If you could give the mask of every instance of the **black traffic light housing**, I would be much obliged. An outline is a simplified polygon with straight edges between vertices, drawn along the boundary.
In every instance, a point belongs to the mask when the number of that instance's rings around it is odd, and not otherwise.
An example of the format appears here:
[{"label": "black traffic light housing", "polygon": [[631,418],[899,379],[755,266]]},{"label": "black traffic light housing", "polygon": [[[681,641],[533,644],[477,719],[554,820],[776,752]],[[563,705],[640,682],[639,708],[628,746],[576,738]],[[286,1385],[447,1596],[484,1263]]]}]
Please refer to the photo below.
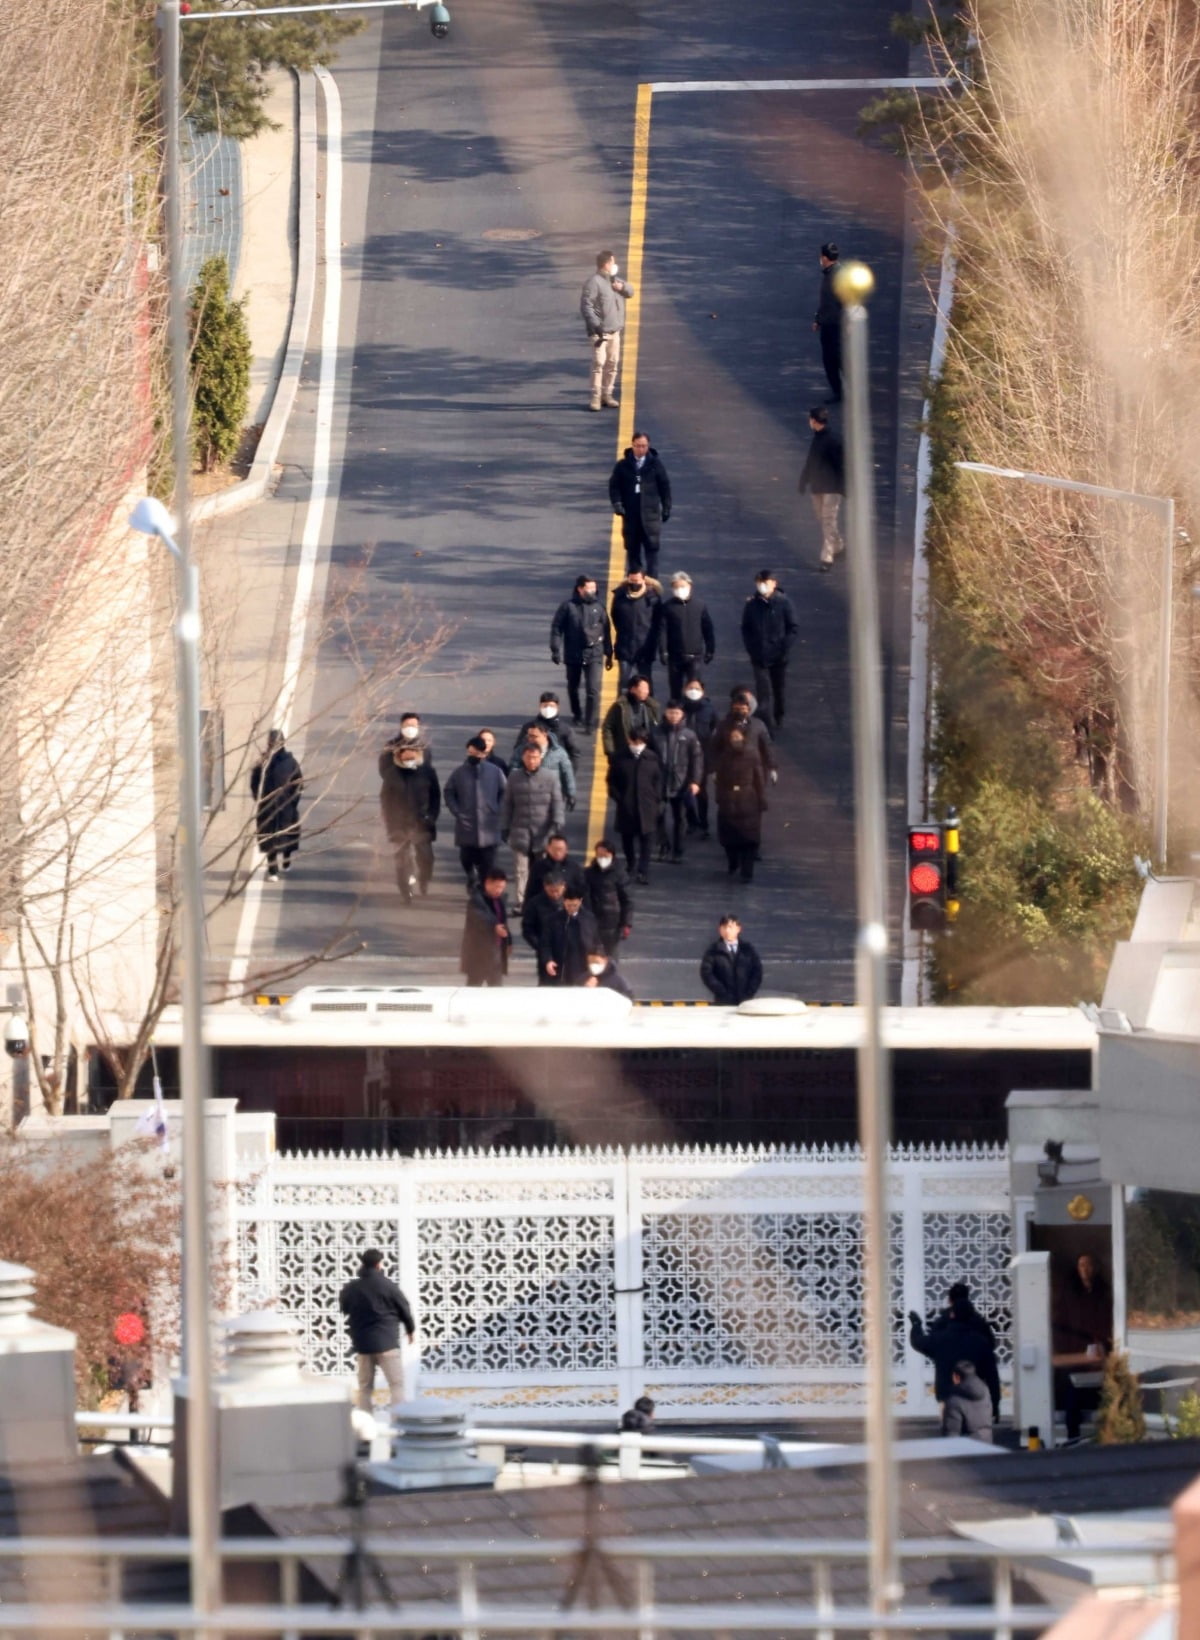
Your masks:
[{"label": "black traffic light housing", "polygon": [[907,838],[907,886],[909,905],[909,925],[912,930],[935,933],[942,931],[946,924],[947,898],[946,848],[942,824],[936,820],[908,826]]}]

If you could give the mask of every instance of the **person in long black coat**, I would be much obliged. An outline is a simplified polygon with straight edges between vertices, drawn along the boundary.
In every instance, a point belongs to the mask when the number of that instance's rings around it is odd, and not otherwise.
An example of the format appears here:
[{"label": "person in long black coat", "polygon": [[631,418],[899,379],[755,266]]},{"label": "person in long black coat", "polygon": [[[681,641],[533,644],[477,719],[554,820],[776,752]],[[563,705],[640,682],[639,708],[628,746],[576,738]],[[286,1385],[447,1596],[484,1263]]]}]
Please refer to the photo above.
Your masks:
[{"label": "person in long black coat", "polygon": [[563,986],[581,986],[588,976],[588,956],[599,943],[595,920],[580,896],[564,897],[563,905],[545,925],[538,954],[539,972],[544,972],[548,984]]},{"label": "person in long black coat", "polygon": [[627,938],[632,929],[634,909],[633,898],[629,891],[627,874],[610,840],[606,836],[597,843],[593,858],[584,872],[589,906],[597,922],[601,946],[611,958],[623,938]]},{"label": "person in long black coat", "polygon": [[608,790],[616,805],[616,826],[622,840],[628,869],[636,874],[638,884],[647,884],[651,846],[657,834],[664,798],[664,777],[662,762],[648,746],[644,730],[631,731],[627,750],[612,761],[608,778]]},{"label": "person in long black coat", "polygon": [[259,848],[266,855],[267,881],[278,881],[277,859],[285,872],[290,869],[291,859],[300,844],[299,802],[304,779],[299,763],[285,745],[283,731],[274,728],[269,732],[266,750],[251,770],[250,779],[251,792],[256,804],[256,832]]},{"label": "person in long black coat", "polygon": [[750,748],[741,729],[732,729],[725,748],[717,757],[715,769],[715,795],[718,818],[718,841],[726,852],[729,876],[739,873],[742,883],[751,883],[762,834],[762,815],[766,808],[766,784],[761,761]]},{"label": "person in long black coat", "polygon": [[718,924],[718,937],[707,949],[700,964],[700,978],[717,1005],[735,1006],[753,998],[761,987],[763,972],[761,960],[754,946],[741,938],[741,925],[736,917],[727,914]]},{"label": "person in long black coat", "polygon": [[405,903],[410,902],[414,888],[426,895],[434,867],[433,845],[441,803],[440,783],[432,764],[422,761],[420,748],[412,744],[383,751],[379,760],[381,809],[388,838],[395,852],[397,883]]},{"label": "person in long black coat", "polygon": [[509,954],[513,941],[508,925],[509,915],[505,897],[508,876],[501,868],[493,866],[485,872],[483,882],[472,888],[468,901],[461,945],[460,964],[469,987],[502,986],[507,972]]},{"label": "person in long black coat", "polygon": [[609,483],[609,494],[614,513],[621,517],[626,556],[626,572],[639,568],[656,578],[662,527],[670,518],[672,503],[670,483],[664,464],[644,432],[635,431],[630,445],[614,467]]}]

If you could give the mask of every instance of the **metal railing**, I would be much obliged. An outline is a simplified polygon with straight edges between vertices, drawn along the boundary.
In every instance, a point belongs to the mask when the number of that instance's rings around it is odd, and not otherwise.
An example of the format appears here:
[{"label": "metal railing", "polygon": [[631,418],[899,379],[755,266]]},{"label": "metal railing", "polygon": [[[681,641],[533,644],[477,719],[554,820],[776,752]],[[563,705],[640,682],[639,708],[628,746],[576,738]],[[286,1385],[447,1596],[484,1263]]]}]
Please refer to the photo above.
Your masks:
[{"label": "metal railing", "polygon": [[[987,1603],[935,1607],[901,1602],[888,1614],[834,1601],[834,1571],[857,1565],[866,1577],[871,1546],[864,1540],[657,1538],[464,1539],[438,1542],[367,1535],[221,1541],[217,1547],[223,1565],[260,1564],[278,1569],[278,1603],[222,1605],[210,1613],[195,1612],[186,1600],[140,1603],[122,1598],[125,1571],[151,1563],[187,1565],[192,1547],[188,1538],[34,1538],[0,1541],[0,1577],[17,1563],[25,1580],[36,1584],[39,1561],[56,1591],[66,1586],[62,1570],[74,1561],[95,1565],[104,1599],[0,1605],[0,1634],[80,1634],[117,1640],[124,1634],[189,1635],[200,1629],[291,1637],[309,1634],[353,1635],[368,1640],[401,1633],[450,1635],[477,1640],[481,1631],[539,1637],[602,1632],[630,1634],[649,1640],[658,1634],[787,1633],[831,1640],[835,1632],[977,1633],[1010,1640],[1015,1631],[1044,1629],[1063,1614],[1065,1604],[1014,1604],[1014,1575],[1039,1564],[1047,1571],[1081,1561],[1151,1561],[1152,1574],[1124,1575],[1122,1582],[1160,1598],[1174,1595],[1174,1548],[1160,1542],[1075,1544],[1016,1549],[956,1539],[909,1539],[895,1546],[900,1566],[933,1560],[989,1565],[991,1597]],[[806,1570],[811,1590],[807,1605],[778,1600],[686,1604],[655,1599],[655,1570],[681,1561],[731,1569],[769,1562]],[[371,1602],[353,1606],[344,1595],[354,1584],[351,1562],[413,1567],[425,1576],[442,1567],[453,1573],[455,1598],[387,1604],[386,1581]],[[563,1584],[562,1602],[490,1603],[480,1595],[480,1573],[516,1563],[551,1566]],[[302,1564],[320,1561],[344,1568],[331,1604],[300,1603]],[[580,1604],[572,1570],[602,1562],[620,1569],[603,1606]],[[629,1570],[629,1600],[620,1605],[611,1594]]]}]

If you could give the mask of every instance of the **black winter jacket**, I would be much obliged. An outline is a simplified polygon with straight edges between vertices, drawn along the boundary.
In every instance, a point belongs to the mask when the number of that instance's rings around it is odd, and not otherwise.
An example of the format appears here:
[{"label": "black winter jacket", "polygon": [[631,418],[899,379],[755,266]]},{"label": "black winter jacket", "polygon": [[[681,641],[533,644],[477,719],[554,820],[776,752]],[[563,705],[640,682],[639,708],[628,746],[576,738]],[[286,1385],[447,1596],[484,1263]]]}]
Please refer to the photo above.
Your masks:
[{"label": "black winter jacket", "polygon": [[705,952],[699,969],[702,982],[719,1005],[735,1005],[755,997],[761,985],[763,976],[762,964],[754,947],[744,939],[739,939],[736,954],[731,958],[724,941],[718,938]]},{"label": "black winter jacket", "polygon": [[814,494],[845,494],[843,445],[839,436],[827,426],[813,435],[798,487],[801,493],[809,489]]},{"label": "black winter jacket", "polygon": [[611,628],[602,601],[597,597],[586,603],[580,593],[576,592],[559,606],[552,623],[550,635],[550,649],[553,662],[559,665],[564,658],[568,664],[579,664],[588,653],[602,653],[607,660],[612,656]]},{"label": "black winter jacket", "polygon": [[658,613],[657,640],[660,658],[664,662],[669,660],[676,664],[683,664],[690,660],[702,660],[705,665],[711,664],[715,651],[715,635],[712,621],[705,604],[694,597],[681,601],[673,595],[663,602]]},{"label": "black winter jacket", "polygon": [[596,977],[596,985],[592,988],[613,990],[632,1001],[633,993],[628,983],[618,969],[614,960],[610,958],[607,967],[602,975]]},{"label": "black winter jacket", "polygon": [[648,834],[656,832],[662,809],[664,794],[664,774],[661,761],[649,746],[636,758],[628,748],[614,760],[609,769],[608,790],[615,803],[617,828],[621,833]]},{"label": "black winter jacket", "polygon": [[593,859],[585,870],[589,906],[596,919],[601,935],[612,939],[619,935],[621,928],[632,927],[635,901],[629,891],[628,880],[623,864],[614,856],[612,865],[605,871],[601,871]]},{"label": "black winter jacket", "polygon": [[702,786],[704,778],[704,759],[699,740],[684,722],[674,729],[664,721],[653,733],[651,746],[663,765],[664,775],[664,796],[669,800],[690,784]]},{"label": "black winter jacket", "polygon": [[[540,951],[550,923],[562,907],[562,899],[554,900],[542,890],[535,893],[527,889],[521,916],[521,930],[524,941],[537,955]],[[539,983],[547,982],[539,971]]]},{"label": "black winter jacket", "polygon": [[912,1347],[932,1361],[935,1374],[935,1398],[944,1404],[954,1389],[952,1373],[959,1361],[972,1363],[984,1385],[991,1390],[989,1379],[994,1379],[993,1407],[998,1411],[999,1389],[995,1354],[987,1338],[971,1325],[952,1318],[935,1324],[926,1330],[915,1311],[910,1317],[910,1342]]},{"label": "black winter jacket", "polygon": [[646,535],[653,541],[657,540],[662,526],[670,517],[672,502],[670,484],[666,469],[653,447],[648,452],[639,474],[631,446],[613,468],[609,483],[609,495],[614,512],[624,518],[626,530],[639,518]]},{"label": "black winter jacket", "polygon": [[586,896],[585,870],[579,861],[568,856],[565,861],[557,862],[544,853],[531,862],[527,891],[531,894],[540,892],[547,876],[553,871],[561,872],[566,878],[566,894]]},{"label": "black winter jacket", "polygon": [[791,600],[777,588],[769,599],[757,594],[746,600],[742,615],[741,630],[744,647],[753,665],[765,668],[786,661],[799,630]]},{"label": "black winter jacket", "polygon": [[381,780],[381,806],[387,835],[393,844],[426,835],[431,839],[436,836],[436,822],[440,813],[441,795],[438,776],[430,763],[419,764],[411,771],[401,770],[395,763],[391,752],[384,752],[378,761]]},{"label": "black winter jacket", "polygon": [[300,835],[299,804],[303,781],[300,765],[292,753],[282,746],[266,753],[252,768],[250,776],[251,793],[256,802],[256,831],[262,848],[297,847]]},{"label": "black winter jacket", "polygon": [[[568,986],[579,986],[588,976],[587,955],[598,944],[598,931],[594,917],[585,905],[572,918],[562,906],[544,925],[538,952],[539,971],[546,974],[545,983]],[[552,960],[557,966],[553,976],[548,973],[548,965]]]},{"label": "black winter jacket", "polygon": [[820,325],[835,325],[840,327],[842,320],[842,305],[833,288],[832,280],[838,269],[839,264],[835,262],[829,267],[821,270],[818,304],[814,316],[814,322]]},{"label": "black winter jacket", "polygon": [[614,634],[614,653],[617,659],[645,668],[653,664],[657,614],[662,601],[656,585],[648,583],[644,592],[637,598],[631,596],[627,584],[623,583],[614,591],[611,603],[611,617]]},{"label": "black winter jacket", "polygon": [[376,1267],[344,1285],[339,1295],[339,1308],[347,1318],[352,1347],[357,1354],[383,1354],[398,1348],[401,1324],[410,1340],[415,1330],[413,1315],[403,1291]]},{"label": "black winter jacket", "polygon": [[686,724],[696,735],[707,758],[708,744],[716,730],[719,721],[717,710],[710,698],[705,695],[699,701],[693,702],[685,697],[683,703]]}]

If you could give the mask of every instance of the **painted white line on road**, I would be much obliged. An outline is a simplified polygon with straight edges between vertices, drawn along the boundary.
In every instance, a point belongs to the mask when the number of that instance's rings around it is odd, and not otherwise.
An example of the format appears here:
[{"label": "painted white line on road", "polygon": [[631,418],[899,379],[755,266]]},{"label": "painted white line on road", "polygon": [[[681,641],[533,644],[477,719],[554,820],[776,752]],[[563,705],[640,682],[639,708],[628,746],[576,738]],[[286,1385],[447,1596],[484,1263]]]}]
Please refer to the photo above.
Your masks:
[{"label": "painted white line on road", "polygon": [[[319,67],[314,71],[323,91],[326,113],[326,168],[324,198],[324,301],[320,345],[321,351],[311,483],[296,578],[282,682],[272,722],[288,735],[303,663],[327,500],[336,499],[331,458],[342,289],[341,226],[343,169],[341,103],[336,83],[327,70]],[[228,981],[230,991],[239,991],[245,983],[261,907],[265,879],[261,869],[255,871],[245,891]],[[292,749],[302,753],[302,729]]]},{"label": "painted white line on road", "polygon": [[683,81],[650,82],[650,90],[655,93],[752,92],[790,91],[794,92],[879,90],[888,89],[948,89],[952,82],[942,78],[869,78],[778,80]]},{"label": "painted white line on road", "polygon": [[[926,429],[930,412],[929,399],[924,400],[916,469],[916,495],[911,610],[910,670],[908,692],[907,797],[906,824],[928,819],[929,793],[926,734],[930,700],[929,655],[929,571],[926,541],[931,469],[930,441]],[[940,377],[944,363],[956,270],[952,230],[944,245],[938,290],[936,320],[930,355],[929,377],[932,382]],[[907,891],[904,908],[904,955],[901,984],[901,1006],[916,1006],[922,1002],[924,937],[908,927]]]}]

